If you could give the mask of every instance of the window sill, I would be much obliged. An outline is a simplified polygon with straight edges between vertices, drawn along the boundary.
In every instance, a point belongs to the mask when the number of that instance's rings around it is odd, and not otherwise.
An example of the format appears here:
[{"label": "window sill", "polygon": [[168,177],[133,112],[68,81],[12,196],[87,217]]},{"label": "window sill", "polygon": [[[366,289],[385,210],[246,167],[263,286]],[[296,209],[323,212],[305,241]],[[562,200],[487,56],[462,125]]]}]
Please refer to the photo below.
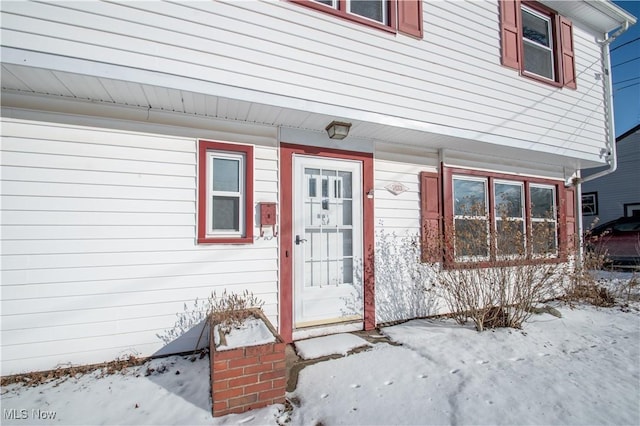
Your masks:
[{"label": "window sill", "polygon": [[497,261],[472,261],[466,262],[462,261],[446,260],[443,263],[443,269],[462,269],[485,268],[506,267],[529,266],[533,265],[556,264],[568,262],[567,256],[561,256],[559,257],[548,258],[530,259],[532,258],[524,259],[496,260]]},{"label": "window sill", "polygon": [[[326,5],[307,0],[288,0],[292,3],[328,14],[332,15],[350,22],[353,22],[393,34],[397,34],[397,28],[393,25],[389,25],[359,16],[355,14],[336,9]],[[389,17],[393,22],[395,19],[395,12]]]},{"label": "window sill", "polygon": [[544,77],[533,74],[524,70],[521,70],[521,75],[525,77],[542,83],[551,86],[559,88],[562,88],[563,86],[559,81],[551,80]]},{"label": "window sill", "polygon": [[234,238],[228,237],[197,237],[197,244],[253,244],[253,238],[251,237]]}]

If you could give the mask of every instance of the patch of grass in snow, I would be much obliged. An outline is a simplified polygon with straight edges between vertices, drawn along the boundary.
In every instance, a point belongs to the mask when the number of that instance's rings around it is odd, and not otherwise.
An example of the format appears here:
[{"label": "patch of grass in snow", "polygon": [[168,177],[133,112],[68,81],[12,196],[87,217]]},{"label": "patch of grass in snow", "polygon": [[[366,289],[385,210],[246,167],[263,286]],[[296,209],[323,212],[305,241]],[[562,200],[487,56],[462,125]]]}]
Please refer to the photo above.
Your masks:
[{"label": "patch of grass in snow", "polygon": [[128,368],[141,365],[148,361],[149,358],[141,358],[131,355],[123,358],[97,364],[75,366],[59,367],[53,370],[32,372],[0,377],[0,385],[4,388],[9,385],[16,384],[27,386],[36,386],[53,381],[57,381],[56,386],[72,377],[77,378],[83,375],[97,371],[100,377],[120,373],[124,373]]}]

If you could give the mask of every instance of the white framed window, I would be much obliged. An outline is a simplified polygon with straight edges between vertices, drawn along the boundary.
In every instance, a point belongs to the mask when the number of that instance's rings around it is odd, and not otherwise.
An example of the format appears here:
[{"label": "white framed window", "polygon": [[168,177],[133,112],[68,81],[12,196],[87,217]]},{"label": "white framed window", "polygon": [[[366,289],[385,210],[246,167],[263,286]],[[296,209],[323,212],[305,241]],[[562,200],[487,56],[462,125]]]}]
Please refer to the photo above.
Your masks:
[{"label": "white framed window", "polygon": [[253,146],[207,141],[199,141],[198,204],[198,243],[248,243],[253,241]]},{"label": "white framed window", "polygon": [[558,229],[556,197],[556,187],[551,185],[530,184],[531,210],[531,233],[532,237],[531,248],[533,255],[542,256],[553,256],[558,254]]},{"label": "white framed window", "polygon": [[581,198],[582,210],[582,214],[585,216],[594,216],[598,215],[598,203],[597,192],[592,192],[588,193],[583,193]]},{"label": "white framed window", "polygon": [[237,153],[210,151],[207,154],[209,164],[208,168],[207,189],[208,196],[207,213],[207,234],[212,235],[239,236],[244,235],[245,225],[245,218],[243,218],[245,185],[244,178],[245,155]]},{"label": "white framed window", "polygon": [[[560,221],[563,220],[563,232],[567,233],[567,218],[562,219],[558,212],[558,202],[563,203],[565,215],[569,213],[566,202],[558,196],[559,185],[545,179],[512,177],[505,174],[462,169],[448,169],[444,169],[444,177],[451,185],[444,184],[444,227],[450,226],[453,231],[452,235],[444,234],[445,246],[445,258],[453,264],[477,264],[488,265],[520,259],[543,261],[560,258],[560,243],[567,244],[567,240],[560,241],[561,236]],[[447,257],[446,252],[448,246],[453,248],[451,257]]]},{"label": "white framed window", "polygon": [[524,182],[519,182],[498,180],[494,180],[493,185],[493,191],[495,226],[496,252],[497,256],[522,256],[526,254],[525,247],[526,232],[525,225],[525,209]]},{"label": "white framed window", "polygon": [[552,20],[552,16],[548,16],[526,6],[522,6],[522,31],[524,70],[525,71],[550,80],[555,81],[556,77],[555,66],[554,32],[554,25]]},{"label": "white framed window", "polygon": [[488,259],[490,254],[489,239],[489,214],[488,191],[488,179],[484,178],[467,176],[453,176],[453,222],[455,236],[454,243],[454,254],[457,259]]},{"label": "white framed window", "polygon": [[387,14],[387,0],[347,0],[347,8],[348,12],[386,25],[388,21]]}]

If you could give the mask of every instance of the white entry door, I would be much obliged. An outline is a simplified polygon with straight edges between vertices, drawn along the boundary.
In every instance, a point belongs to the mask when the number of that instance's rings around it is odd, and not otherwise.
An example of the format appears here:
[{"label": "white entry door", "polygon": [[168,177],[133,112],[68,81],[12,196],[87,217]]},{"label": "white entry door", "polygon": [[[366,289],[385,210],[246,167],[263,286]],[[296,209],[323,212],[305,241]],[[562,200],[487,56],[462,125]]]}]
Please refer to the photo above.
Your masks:
[{"label": "white entry door", "polygon": [[362,162],[332,159],[294,155],[294,213],[293,247],[294,261],[294,327],[299,328],[361,319],[363,311],[362,264]]}]

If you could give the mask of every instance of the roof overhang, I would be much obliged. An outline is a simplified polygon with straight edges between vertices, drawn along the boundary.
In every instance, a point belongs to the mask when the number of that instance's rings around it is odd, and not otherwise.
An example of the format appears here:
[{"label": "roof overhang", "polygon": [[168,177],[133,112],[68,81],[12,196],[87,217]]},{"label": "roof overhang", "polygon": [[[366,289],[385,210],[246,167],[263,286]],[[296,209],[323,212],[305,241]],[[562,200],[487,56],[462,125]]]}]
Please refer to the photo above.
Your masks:
[{"label": "roof overhang", "polygon": [[575,0],[540,0],[540,2],[555,10],[561,14],[580,22],[592,29],[603,34],[611,32],[623,26],[625,22],[629,25],[635,25],[637,18],[612,2],[608,0],[583,0],[579,1]]}]

